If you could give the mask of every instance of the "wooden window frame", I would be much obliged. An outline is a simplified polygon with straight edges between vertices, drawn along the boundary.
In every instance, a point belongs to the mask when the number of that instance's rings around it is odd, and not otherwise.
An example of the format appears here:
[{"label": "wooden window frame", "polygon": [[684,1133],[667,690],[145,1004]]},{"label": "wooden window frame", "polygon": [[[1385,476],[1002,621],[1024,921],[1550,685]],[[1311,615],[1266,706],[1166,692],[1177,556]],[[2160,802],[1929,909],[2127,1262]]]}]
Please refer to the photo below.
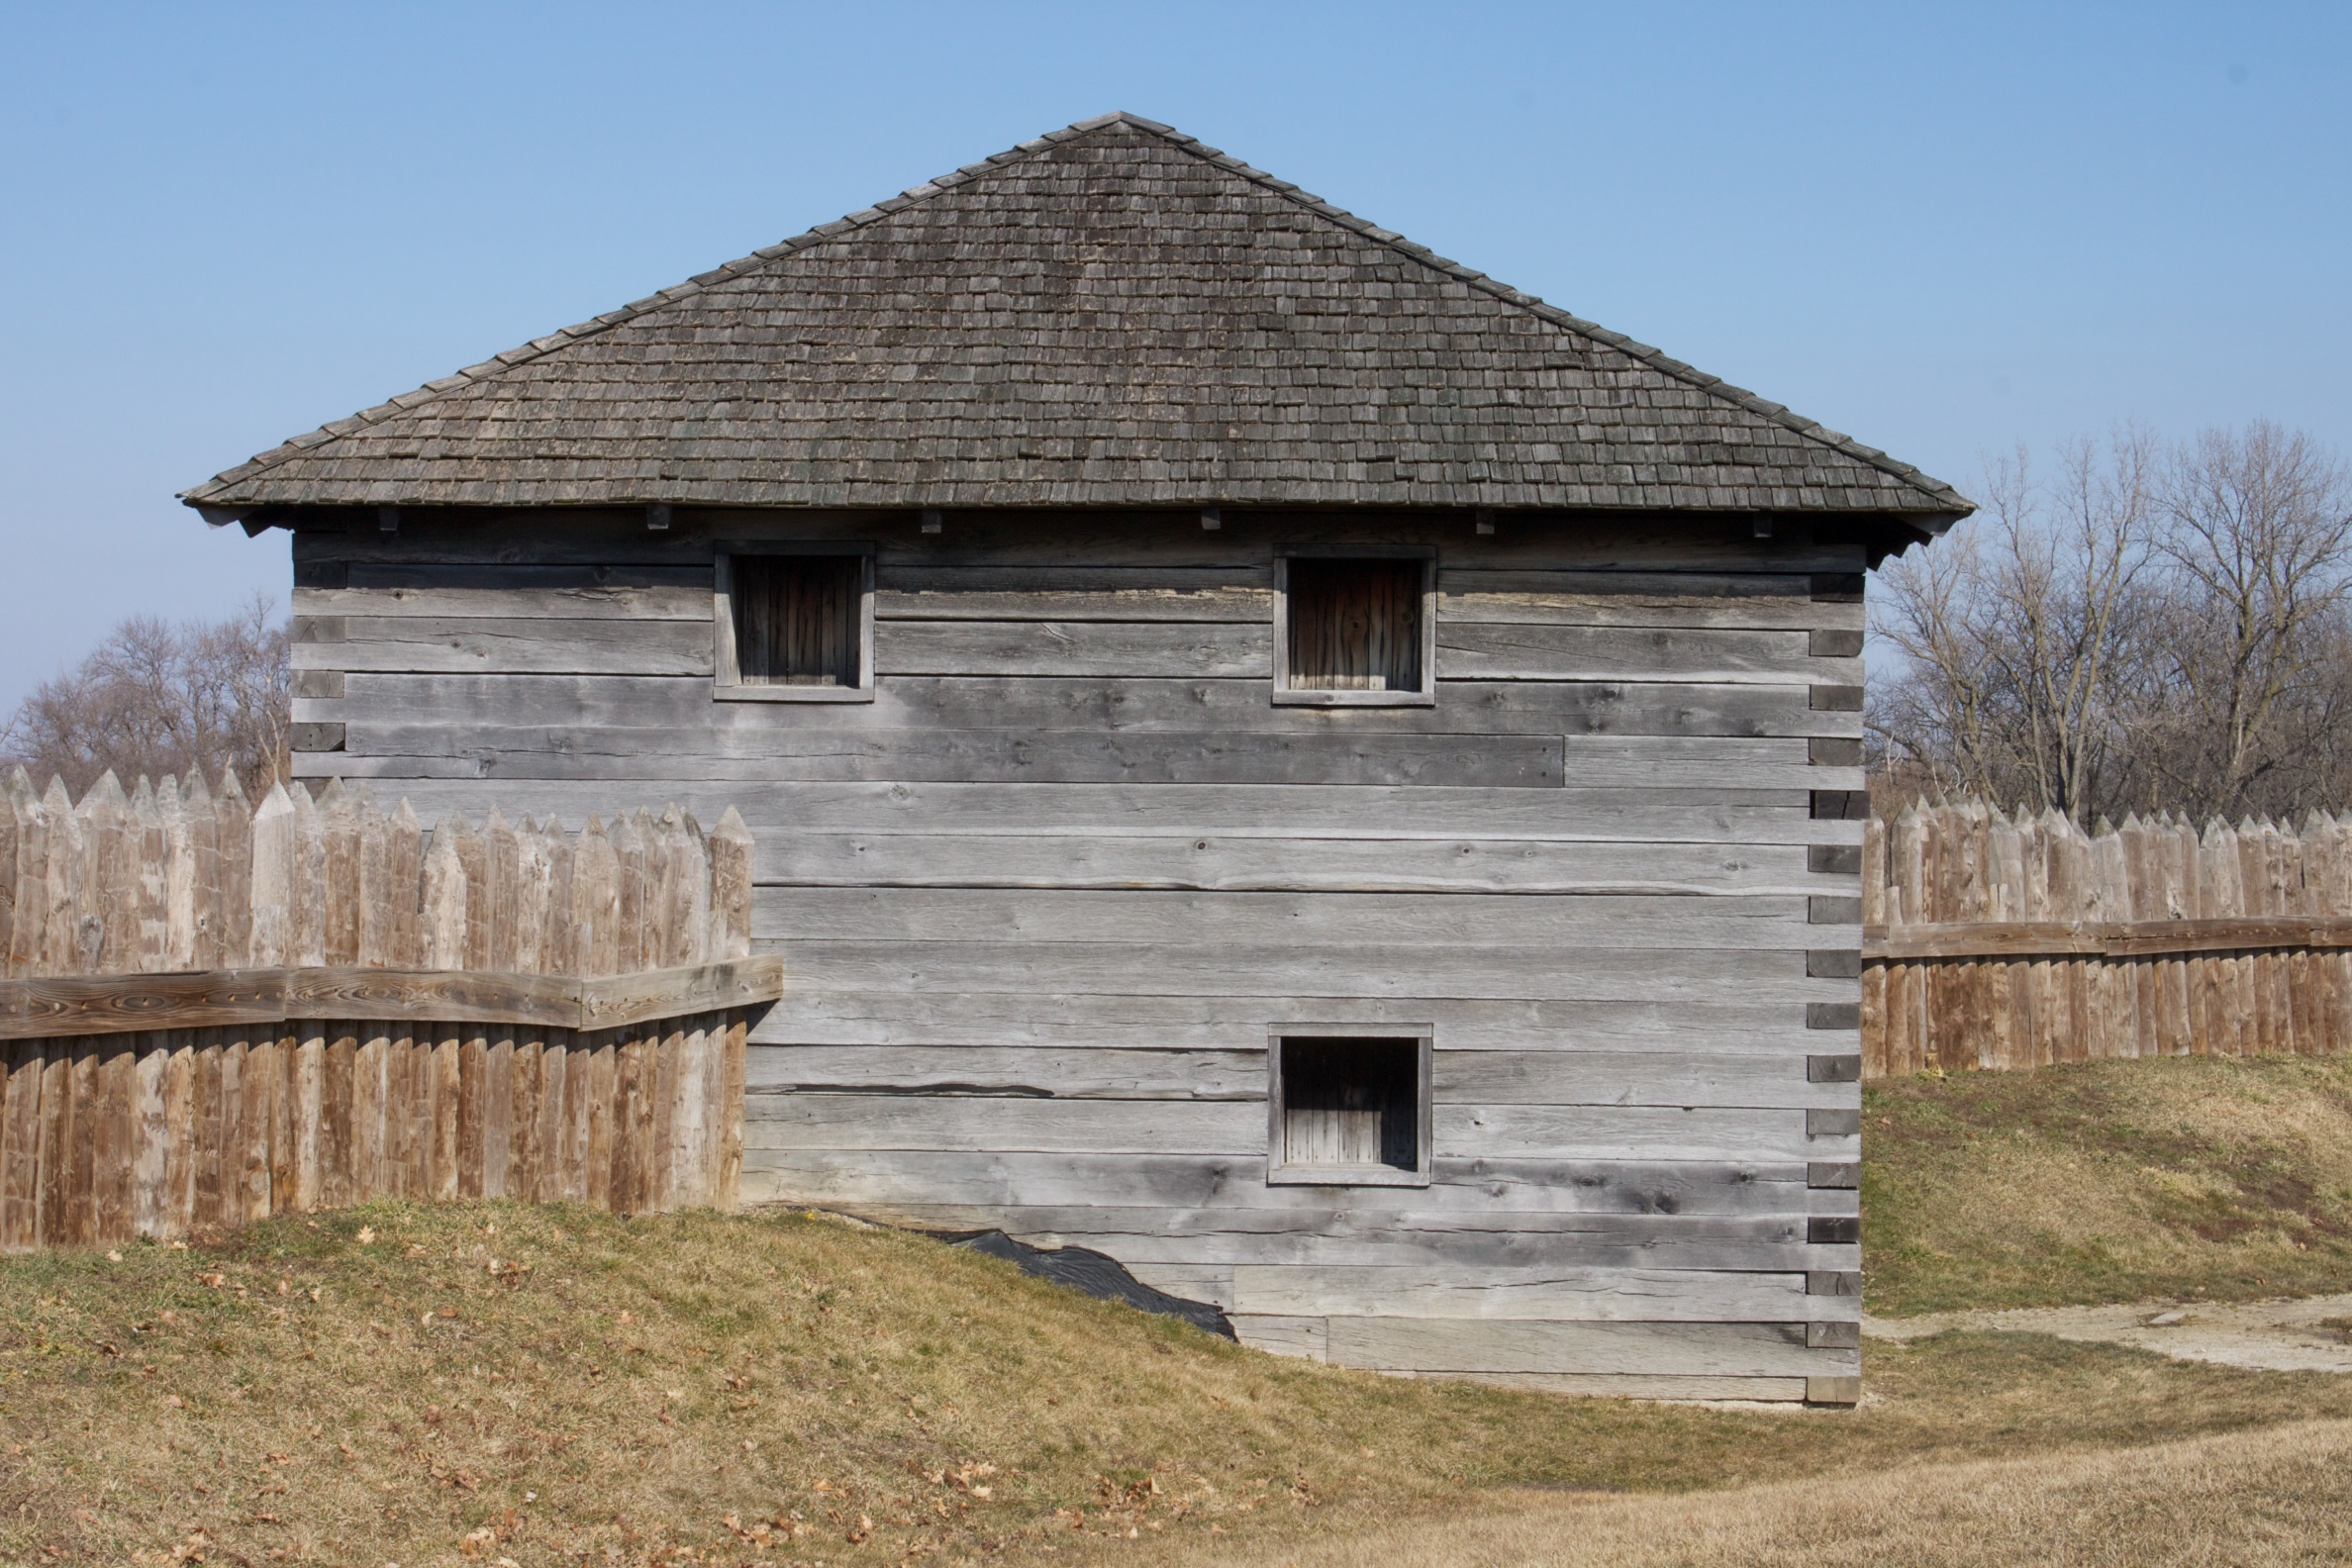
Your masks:
[{"label": "wooden window frame", "polygon": [[[1425,1187],[1432,1185],[1433,1132],[1432,1096],[1434,1025],[1395,1024],[1370,1025],[1359,1023],[1286,1023],[1268,1028],[1268,1185]],[[1418,1045],[1417,1133],[1417,1166],[1410,1170],[1384,1164],[1338,1164],[1287,1163],[1282,1070],[1283,1044],[1287,1038],[1311,1039],[1336,1037],[1417,1041]]]},{"label": "wooden window frame", "polygon": [[[1279,706],[1356,707],[1373,708],[1428,707],[1436,704],[1436,663],[1437,552],[1433,546],[1357,546],[1300,545],[1278,548],[1274,560],[1272,704]],[[1289,562],[1294,559],[1366,559],[1421,562],[1420,689],[1412,691],[1364,691],[1291,687]]]},{"label": "wooden window frame", "polygon": [[[715,700],[795,703],[869,703],[875,700],[874,644],[875,637],[875,543],[862,540],[743,540],[717,541],[714,554]],[[855,687],[746,683],[740,681],[733,598],[733,559],[736,556],[853,556],[860,559],[858,651],[859,683]]]}]

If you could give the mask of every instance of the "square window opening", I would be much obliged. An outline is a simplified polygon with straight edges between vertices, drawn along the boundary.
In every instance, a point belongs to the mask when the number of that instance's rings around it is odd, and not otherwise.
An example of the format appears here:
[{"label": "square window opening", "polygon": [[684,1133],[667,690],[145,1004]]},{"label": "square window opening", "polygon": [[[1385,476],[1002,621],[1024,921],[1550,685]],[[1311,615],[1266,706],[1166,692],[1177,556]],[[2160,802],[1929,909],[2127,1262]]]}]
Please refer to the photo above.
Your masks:
[{"label": "square window opening", "polygon": [[1277,557],[1275,703],[1327,706],[1424,706],[1433,703],[1434,551],[1363,553],[1343,549],[1304,551]]},{"label": "square window opening", "polygon": [[860,605],[865,561],[859,556],[812,555],[768,556],[735,556],[733,602],[739,681],[743,684],[855,688],[862,684]]},{"label": "square window opening", "polygon": [[1293,558],[1289,564],[1290,683],[1295,690],[1382,692],[1419,692],[1421,687],[1421,623],[1422,563],[1417,560],[1346,558]]},{"label": "square window opening", "polygon": [[721,545],[715,556],[717,661],[715,694],[722,699],[770,701],[860,702],[873,699],[873,562],[870,546],[771,544]]},{"label": "square window opening", "polygon": [[1289,1180],[1409,1181],[1425,1178],[1428,1154],[1427,1044],[1425,1038],[1347,1035],[1289,1035],[1276,1040],[1273,1171]]}]

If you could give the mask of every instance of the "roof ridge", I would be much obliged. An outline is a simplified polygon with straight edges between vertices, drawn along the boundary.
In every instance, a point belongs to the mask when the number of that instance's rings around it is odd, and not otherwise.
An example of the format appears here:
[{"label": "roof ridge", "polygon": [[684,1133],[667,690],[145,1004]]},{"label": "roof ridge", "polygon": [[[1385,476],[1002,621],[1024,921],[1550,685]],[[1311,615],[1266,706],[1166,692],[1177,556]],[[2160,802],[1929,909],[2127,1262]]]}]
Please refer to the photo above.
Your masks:
[{"label": "roof ridge", "polygon": [[585,322],[566,327],[284,441],[179,495],[191,505],[346,435],[351,435],[464,387],[480,384],[530,363],[884,219],[982,176],[1114,125],[1132,127],[1282,197],[1310,213],[1477,290],[1632,357],[1672,377],[1910,484],[1915,490],[1964,513],[1974,506],[1951,485],[1787,408],[1432,251],[1173,128],[1127,111],[1115,111],[1059,128],[742,256]]}]

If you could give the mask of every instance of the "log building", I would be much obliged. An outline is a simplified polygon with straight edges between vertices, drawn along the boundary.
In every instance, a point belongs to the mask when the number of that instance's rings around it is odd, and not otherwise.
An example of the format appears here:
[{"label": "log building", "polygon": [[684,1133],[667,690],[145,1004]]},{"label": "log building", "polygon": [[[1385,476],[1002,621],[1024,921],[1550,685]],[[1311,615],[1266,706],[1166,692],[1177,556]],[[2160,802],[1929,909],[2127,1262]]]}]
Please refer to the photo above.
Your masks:
[{"label": "log building", "polygon": [[1246,1342],[1353,1365],[1622,1394],[1850,1401],[1858,1395],[1858,988],[1863,572],[1968,514],[1970,502],[1912,467],[1407,242],[1161,125],[1118,114],[1047,136],[288,442],[187,493],[209,521],[294,532],[298,774],[393,782],[422,809],[586,812],[648,791],[706,815],[737,802],[757,840],[756,946],[785,955],[790,988],[750,1046],[743,1195],[1106,1251],[1157,1288],[1225,1307]]}]

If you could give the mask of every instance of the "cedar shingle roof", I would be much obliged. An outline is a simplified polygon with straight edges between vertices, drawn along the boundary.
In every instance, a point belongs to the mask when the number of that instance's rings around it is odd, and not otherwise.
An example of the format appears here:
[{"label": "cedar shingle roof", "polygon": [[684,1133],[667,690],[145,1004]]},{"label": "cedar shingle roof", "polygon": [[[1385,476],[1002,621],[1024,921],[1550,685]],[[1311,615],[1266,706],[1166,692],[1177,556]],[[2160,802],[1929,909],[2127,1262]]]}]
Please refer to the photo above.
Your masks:
[{"label": "cedar shingle roof", "polygon": [[535,506],[654,502],[802,507],[1106,506],[1223,504],[1679,508],[1891,514],[1929,534],[1972,508],[1952,487],[1771,403],[1451,262],[1154,122],[1118,114],[1053,133],[597,319],[559,332],[262,453],[184,495],[205,509],[355,504]]}]

